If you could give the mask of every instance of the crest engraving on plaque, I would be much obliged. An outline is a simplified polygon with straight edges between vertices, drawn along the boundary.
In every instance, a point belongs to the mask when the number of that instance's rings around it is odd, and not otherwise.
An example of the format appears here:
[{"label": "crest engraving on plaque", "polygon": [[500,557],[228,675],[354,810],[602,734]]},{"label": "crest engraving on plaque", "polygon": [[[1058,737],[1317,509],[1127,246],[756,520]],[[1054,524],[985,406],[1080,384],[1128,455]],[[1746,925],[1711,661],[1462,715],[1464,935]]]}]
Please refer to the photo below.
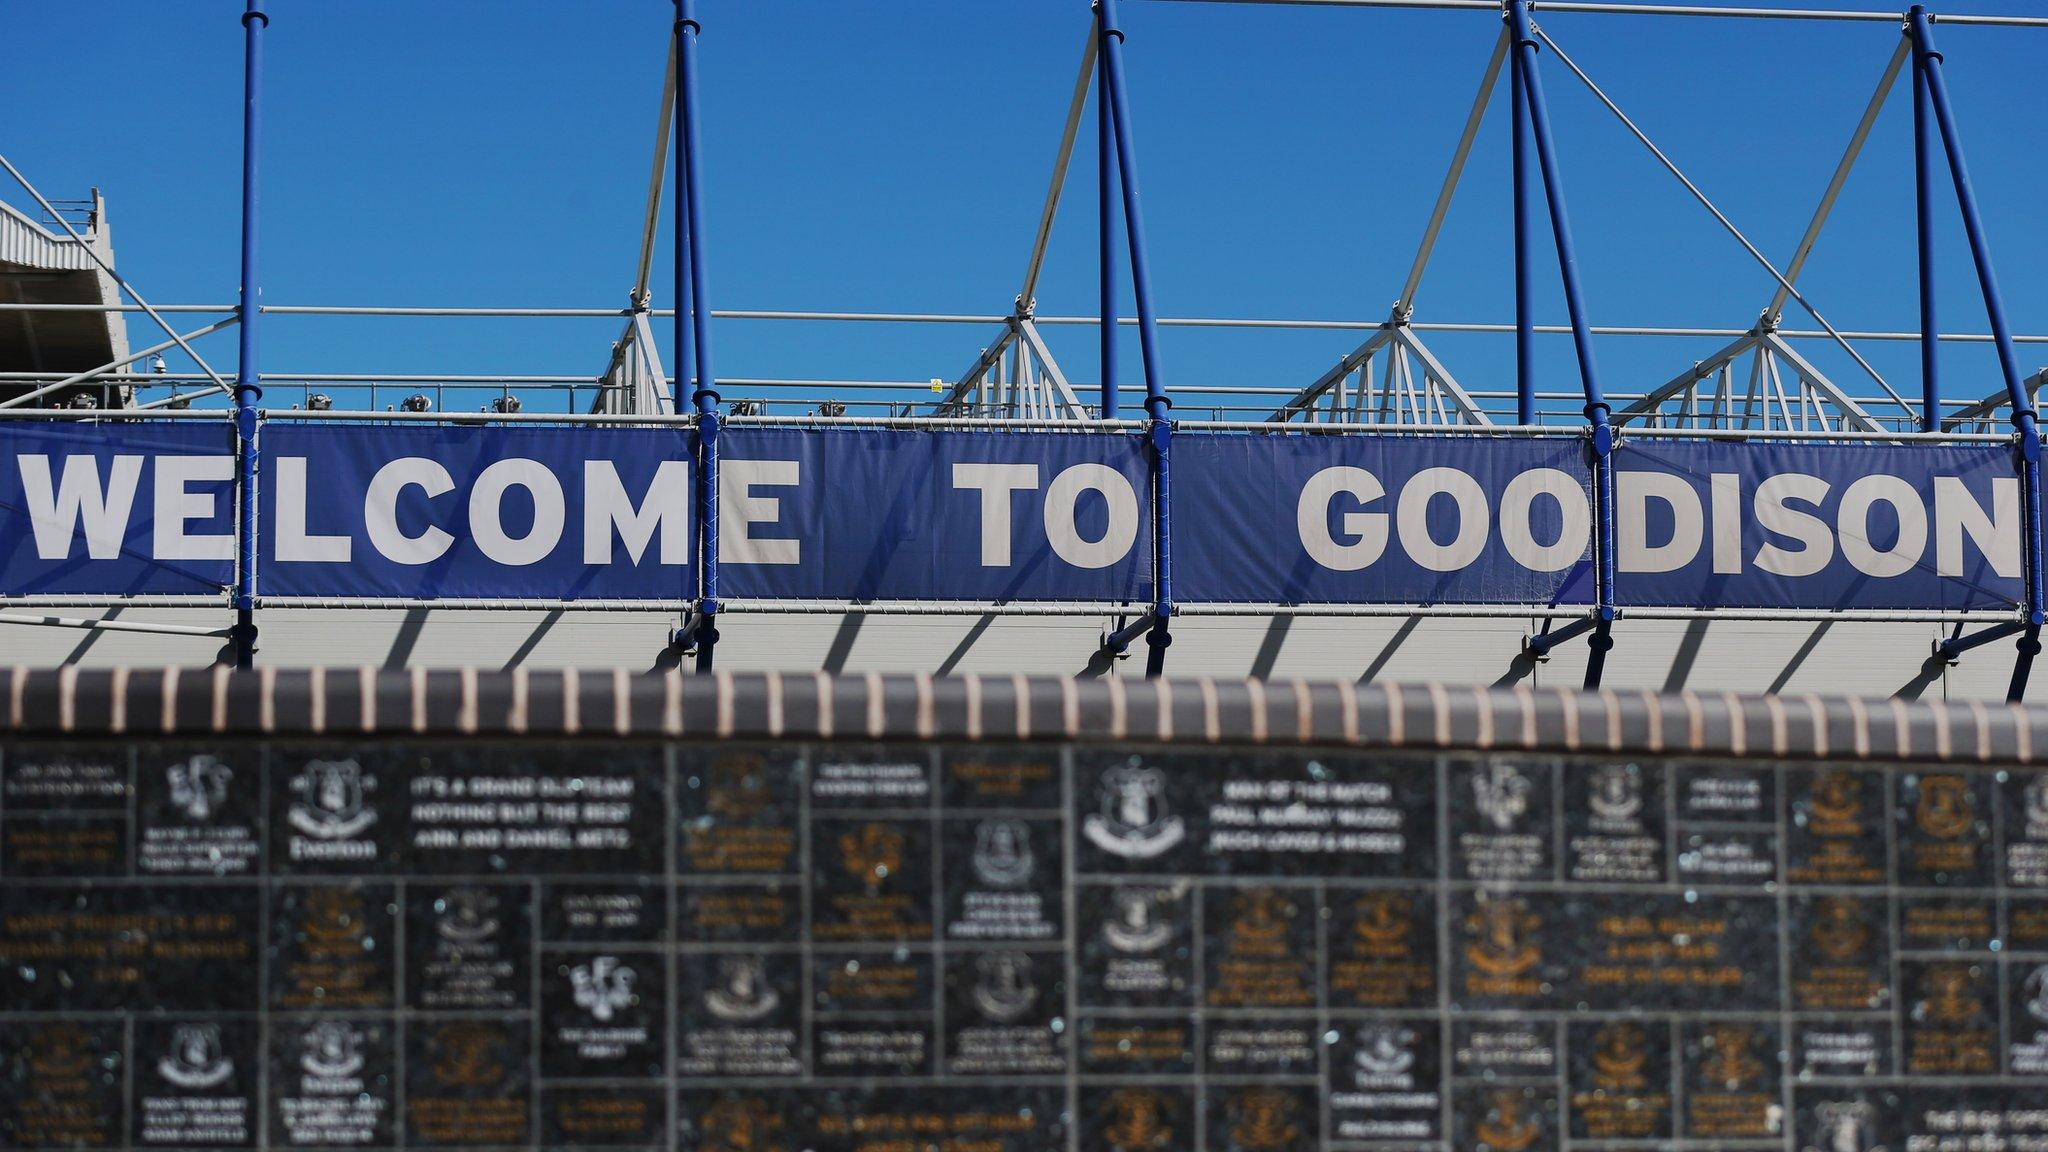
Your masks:
[{"label": "crest engraving on plaque", "polygon": [[1530,1147],[1541,1134],[1541,1125],[1536,1118],[1527,1114],[1521,1090],[1511,1088],[1495,1089],[1489,1097],[1488,1115],[1477,1124],[1475,1131],[1480,1140],[1495,1152],[1519,1152]]},{"label": "crest engraving on plaque", "polygon": [[1114,915],[1105,922],[1102,929],[1103,938],[1111,947],[1126,954],[1149,953],[1163,946],[1172,936],[1174,925],[1156,912],[1155,903],[1161,895],[1157,890],[1138,888],[1119,888],[1113,893]]},{"label": "crest engraving on plaque", "polygon": [[505,1074],[505,1066],[495,1053],[501,1038],[491,1027],[475,1024],[455,1024],[442,1027],[432,1034],[432,1045],[437,1055],[432,1067],[433,1075],[444,1085],[463,1087],[482,1087],[498,1083]]},{"label": "crest engraving on plaque", "polygon": [[1038,990],[1033,979],[1031,958],[1022,952],[996,952],[981,956],[976,960],[977,979],[970,995],[975,1006],[985,1017],[998,1022],[1014,1021],[1029,1012],[1037,1000]]},{"label": "crest engraving on plaque", "polygon": [[363,1031],[344,1022],[324,1021],[307,1030],[300,1038],[303,1050],[300,1060],[301,1069],[309,1076],[330,1079],[351,1077],[365,1066],[365,1058],[360,1050],[365,1038]]},{"label": "crest engraving on plaque", "polygon": [[1818,1128],[1818,1142],[1808,1146],[1801,1152],[1886,1152],[1883,1147],[1869,1143],[1869,1131],[1873,1122],[1873,1110],[1868,1103],[1861,1101],[1834,1101],[1819,1103],[1814,1110]]},{"label": "crest engraving on plaque", "polygon": [[570,973],[574,1004],[600,1023],[611,1021],[618,1013],[632,1004],[636,972],[615,956],[600,955],[587,962],[573,966]]},{"label": "crest engraving on plaque", "polygon": [[494,938],[501,924],[495,913],[500,899],[495,895],[477,888],[464,887],[451,890],[435,904],[437,934],[447,941],[458,944],[477,944]]},{"label": "crest engraving on plaque", "polygon": [[1517,976],[1527,972],[1541,962],[1543,953],[1535,934],[1542,922],[1521,898],[1492,898],[1479,902],[1465,922],[1469,938],[1464,954],[1471,965],[1488,976],[1499,977]]},{"label": "crest engraving on plaque", "polygon": [[357,761],[351,760],[317,760],[309,762],[289,784],[296,798],[290,805],[286,818],[292,827],[304,835],[321,840],[340,840],[357,836],[376,822],[377,812],[366,805],[366,792],[374,787],[374,777],[366,778]]},{"label": "crest engraving on plaque", "polygon": [[1972,829],[1975,820],[1974,803],[1966,781],[1961,775],[1933,775],[1920,779],[1915,813],[1916,824],[1926,833],[1940,839],[1957,839]]},{"label": "crest engraving on plaque", "polygon": [[1028,825],[1019,820],[1004,819],[983,821],[976,827],[976,841],[972,863],[973,872],[981,882],[991,887],[1012,888],[1029,883],[1036,865],[1030,842]]},{"label": "crest engraving on plaque", "polygon": [[1402,1076],[1410,1072],[1417,1060],[1413,1049],[1416,1033],[1412,1028],[1391,1024],[1379,1024],[1361,1028],[1356,1034],[1357,1048],[1353,1056],[1360,1082],[1368,1082],[1389,1077]]},{"label": "crest engraving on plaque", "polygon": [[1230,1097],[1226,1106],[1230,1121],[1230,1138],[1239,1147],[1249,1152],[1282,1152],[1293,1144],[1302,1133],[1296,1118],[1299,1103],[1288,1093],[1275,1088],[1256,1087],[1238,1090]]},{"label": "crest engraving on plaque", "polygon": [[764,956],[722,956],[718,963],[716,981],[705,993],[705,1008],[719,1019],[735,1022],[757,1020],[773,1012],[779,1005],[780,995],[769,983]]},{"label": "crest engraving on plaque", "polygon": [[1594,1035],[1591,1057],[1594,1085],[1600,1089],[1633,1091],[1643,1089],[1647,1084],[1645,1069],[1648,1062],[1647,1038],[1642,1027],[1632,1022],[1621,1021],[1604,1025]]},{"label": "crest engraving on plaque", "polygon": [[1102,1132],[1117,1152],[1139,1152],[1170,1147],[1175,1132],[1166,1122],[1166,1105],[1159,1093],[1150,1089],[1126,1087],[1117,1089],[1104,1102],[1103,1111],[1109,1120]]},{"label": "crest engraving on plaque", "polygon": [[216,1087],[233,1076],[234,1062],[223,1051],[219,1025],[213,1024],[183,1024],[174,1029],[169,1051],[157,1062],[157,1071],[167,1081],[186,1090]]},{"label": "crest engraving on plaque", "polygon": [[758,1098],[723,1099],[706,1110],[699,1121],[699,1138],[695,1152],[782,1152],[787,1147],[778,1137],[785,1124],[784,1118],[765,1101]]},{"label": "crest engraving on plaque", "polygon": [[201,822],[209,820],[224,804],[233,775],[233,770],[213,755],[200,754],[166,768],[166,777],[172,804],[188,821]]},{"label": "crest engraving on plaque", "polygon": [[1171,813],[1165,793],[1165,777],[1157,768],[1119,767],[1103,773],[1099,792],[1100,810],[1083,820],[1083,834],[1099,849],[1125,859],[1150,859],[1167,851],[1184,840],[1186,831],[1183,819]]},{"label": "crest engraving on plaque", "polygon": [[871,894],[879,891],[889,879],[902,870],[905,835],[884,823],[869,823],[858,831],[844,834],[840,841],[842,864],[847,872],[862,882]]},{"label": "crest engraving on plaque", "polygon": [[1512,831],[1529,809],[1533,783],[1512,764],[1495,763],[1486,765],[1473,775],[1473,788],[1475,805],[1483,819],[1497,831]]}]

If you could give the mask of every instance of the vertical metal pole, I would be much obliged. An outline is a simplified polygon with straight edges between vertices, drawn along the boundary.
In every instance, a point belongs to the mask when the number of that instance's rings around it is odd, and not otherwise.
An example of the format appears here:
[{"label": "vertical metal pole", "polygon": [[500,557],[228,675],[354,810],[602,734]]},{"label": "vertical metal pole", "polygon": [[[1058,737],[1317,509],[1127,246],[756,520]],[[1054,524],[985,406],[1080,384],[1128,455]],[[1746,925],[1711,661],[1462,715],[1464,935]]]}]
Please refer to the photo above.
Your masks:
[{"label": "vertical metal pole", "polygon": [[1526,184],[1528,175],[1526,148],[1526,105],[1521,86],[1522,58],[1519,50],[1511,54],[1509,75],[1512,143],[1512,209],[1514,244],[1514,271],[1516,350],[1517,423],[1526,426],[1536,423],[1533,365],[1533,325],[1530,238]]},{"label": "vertical metal pole", "polygon": [[249,0],[241,21],[245,30],[245,72],[240,270],[238,367],[234,390],[236,410],[235,433],[238,444],[235,621],[230,636],[235,667],[252,668],[258,631],[254,616],[258,554],[257,524],[259,451],[257,405],[262,396],[258,366],[260,305],[258,269],[261,61],[261,33],[269,22],[259,0]]},{"label": "vertical metal pole", "polygon": [[1946,88],[1940,53],[1933,47],[1927,12],[1917,4],[1908,12],[1908,24],[1932,110],[1939,130],[2010,400],[2017,437],[2024,506],[2026,602],[2025,621],[2033,639],[2048,616],[2043,604],[2043,535],[2040,478],[2041,449],[2036,410],[2019,373],[2014,345]]},{"label": "vertical metal pole", "polygon": [[[676,119],[679,135],[677,152],[678,258],[687,267],[690,332],[697,374],[692,396],[698,419],[699,457],[697,475],[700,580],[698,624],[694,634],[698,671],[711,671],[718,634],[718,506],[720,401],[711,359],[702,219],[702,143],[697,102],[697,38],[702,28],[694,17],[694,0],[676,0],[678,73]],[[679,335],[684,302],[677,300]]]},{"label": "vertical metal pole", "polygon": [[1137,168],[1122,58],[1123,36],[1116,15],[1115,0],[1095,0],[1102,31],[1101,55],[1105,63],[1104,78],[1113,120],[1118,167],[1146,387],[1149,434],[1155,465],[1153,492],[1155,596],[1147,674],[1154,677],[1163,671],[1165,649],[1170,643],[1169,622],[1173,612],[1171,592],[1171,402],[1163,384],[1157,346],[1157,332],[1144,233]]},{"label": "vertical metal pole", "polygon": [[1934,244],[1932,214],[1933,178],[1933,125],[1922,40],[1913,35],[1913,118],[1919,293],[1923,395],[1922,432],[1939,432],[1941,419],[1938,368],[1938,330],[1935,295]]},{"label": "vertical metal pole", "polygon": [[1100,405],[1102,418],[1109,421],[1118,417],[1116,332],[1117,318],[1116,284],[1114,260],[1115,244],[1115,130],[1110,101],[1108,75],[1108,38],[1105,25],[1098,9],[1096,23],[1098,41],[1097,64],[1098,158],[1098,222],[1100,295],[1101,387]]},{"label": "vertical metal pole", "polygon": [[1601,388],[1578,276],[1569,220],[1536,57],[1539,48],[1528,17],[1527,0],[1506,0],[1507,14],[1513,34],[1519,81],[1545,189],[1546,200],[1585,398],[1584,412],[1589,424],[1593,467],[1595,515],[1595,629],[1588,642],[1593,654],[1587,666],[1586,686],[1597,686],[1604,669],[1605,655],[1612,648],[1611,626],[1615,616],[1615,544],[1616,538],[1612,427],[1609,422],[1610,407]]}]

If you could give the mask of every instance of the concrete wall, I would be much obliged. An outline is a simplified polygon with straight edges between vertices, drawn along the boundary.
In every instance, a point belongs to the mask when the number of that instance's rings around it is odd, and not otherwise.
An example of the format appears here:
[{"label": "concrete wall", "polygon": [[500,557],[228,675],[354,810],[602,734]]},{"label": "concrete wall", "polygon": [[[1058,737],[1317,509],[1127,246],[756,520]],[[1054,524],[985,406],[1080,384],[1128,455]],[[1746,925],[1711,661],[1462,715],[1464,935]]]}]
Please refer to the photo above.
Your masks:
[{"label": "concrete wall", "polygon": [[[1625,620],[1617,625],[1604,683],[1618,689],[1819,693],[2003,700],[2014,658],[2011,640],[1985,646],[1948,668],[1930,663],[1930,647],[1945,631],[1933,624]],[[1575,640],[1541,663],[1521,656],[1521,641],[1538,620],[1424,618],[1346,619],[1281,616],[1176,620],[1168,667],[1175,674],[1226,677],[1326,678],[1575,687],[1582,683],[1587,648]],[[660,662],[671,616],[639,612],[270,609],[262,612],[259,662],[283,666],[319,665],[650,668]],[[1145,654],[1142,640],[1127,661],[1105,662],[1094,654],[1105,620],[1086,617],[729,615],[720,619],[719,667],[742,670],[918,671],[1142,676]],[[222,647],[217,639],[0,625],[0,665],[190,665],[212,663]],[[230,619],[226,610],[126,610],[115,618],[220,626]],[[2048,659],[2028,698],[2048,702]]]}]

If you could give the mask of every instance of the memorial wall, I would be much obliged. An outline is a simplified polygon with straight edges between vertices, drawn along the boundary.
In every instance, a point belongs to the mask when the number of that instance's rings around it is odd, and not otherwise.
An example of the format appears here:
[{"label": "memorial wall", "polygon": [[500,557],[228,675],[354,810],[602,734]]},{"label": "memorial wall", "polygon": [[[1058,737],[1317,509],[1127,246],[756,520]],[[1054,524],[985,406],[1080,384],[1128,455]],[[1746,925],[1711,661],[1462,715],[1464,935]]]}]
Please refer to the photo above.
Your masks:
[{"label": "memorial wall", "polygon": [[352,741],[0,741],[0,1148],[652,1148],[714,1152],[889,1152],[1726,1149],[1868,1152],[2048,1149],[2048,770],[1948,765],[1092,744],[804,743],[358,737]]}]

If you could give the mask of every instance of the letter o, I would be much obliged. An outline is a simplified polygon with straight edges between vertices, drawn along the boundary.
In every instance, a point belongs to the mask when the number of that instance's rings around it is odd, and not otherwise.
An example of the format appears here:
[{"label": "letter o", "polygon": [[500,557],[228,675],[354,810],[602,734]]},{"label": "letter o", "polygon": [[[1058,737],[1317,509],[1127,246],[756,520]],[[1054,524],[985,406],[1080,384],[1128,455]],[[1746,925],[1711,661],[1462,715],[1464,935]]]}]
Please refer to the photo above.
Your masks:
[{"label": "letter o", "polygon": [[[511,457],[489,465],[478,476],[469,500],[470,531],[477,548],[489,559],[512,567],[534,564],[553,551],[561,539],[565,518],[565,500],[558,477],[535,460]],[[532,525],[526,535],[515,538],[507,535],[501,522],[502,502],[506,491],[513,486],[525,487],[530,493],[534,508]]]},{"label": "letter o", "polygon": [[1297,533],[1308,556],[1324,568],[1344,572],[1363,570],[1381,557],[1386,547],[1388,531],[1386,514],[1361,511],[1346,512],[1342,516],[1342,532],[1358,538],[1352,543],[1338,543],[1329,529],[1329,507],[1335,495],[1342,493],[1352,496],[1361,504],[1369,504],[1386,494],[1383,485],[1371,472],[1357,467],[1337,466],[1318,471],[1305,483],[1297,504]]},{"label": "letter o", "polygon": [[[1121,561],[1129,552],[1136,539],[1139,524],[1138,499],[1129,479],[1114,469],[1098,463],[1080,463],[1060,471],[1048,487],[1042,515],[1049,544],[1059,559],[1083,569],[1100,569]],[[1083,539],[1076,524],[1075,511],[1080,494],[1088,489],[1102,493],[1107,506],[1107,525],[1101,538],[1093,542]]]},{"label": "letter o", "polygon": [[[1928,536],[1927,512],[1919,492],[1904,478],[1885,474],[1873,474],[1859,478],[1844,489],[1837,512],[1837,540],[1842,555],[1860,572],[1875,577],[1895,577],[1911,571],[1923,558]],[[1868,538],[1868,518],[1873,505],[1886,502],[1895,509],[1899,523],[1898,539],[1887,549],[1877,549]]]},{"label": "letter o", "polygon": [[[1587,493],[1578,479],[1558,468],[1536,468],[1516,475],[1502,491],[1499,512],[1502,543],[1512,559],[1535,572],[1554,572],[1568,568],[1584,556],[1591,534],[1591,512]],[[1562,519],[1557,539],[1548,545],[1535,541],[1530,516],[1534,500],[1542,494],[1556,499]]]},{"label": "letter o", "polygon": [[[1489,513],[1485,492],[1473,477],[1455,468],[1433,467],[1418,471],[1403,488],[1397,504],[1397,526],[1404,551],[1424,570],[1450,572],[1466,568],[1480,556],[1487,542]],[[1457,505],[1459,521],[1456,536],[1447,543],[1437,541],[1430,533],[1427,514],[1432,497],[1439,493],[1450,495]]]}]

